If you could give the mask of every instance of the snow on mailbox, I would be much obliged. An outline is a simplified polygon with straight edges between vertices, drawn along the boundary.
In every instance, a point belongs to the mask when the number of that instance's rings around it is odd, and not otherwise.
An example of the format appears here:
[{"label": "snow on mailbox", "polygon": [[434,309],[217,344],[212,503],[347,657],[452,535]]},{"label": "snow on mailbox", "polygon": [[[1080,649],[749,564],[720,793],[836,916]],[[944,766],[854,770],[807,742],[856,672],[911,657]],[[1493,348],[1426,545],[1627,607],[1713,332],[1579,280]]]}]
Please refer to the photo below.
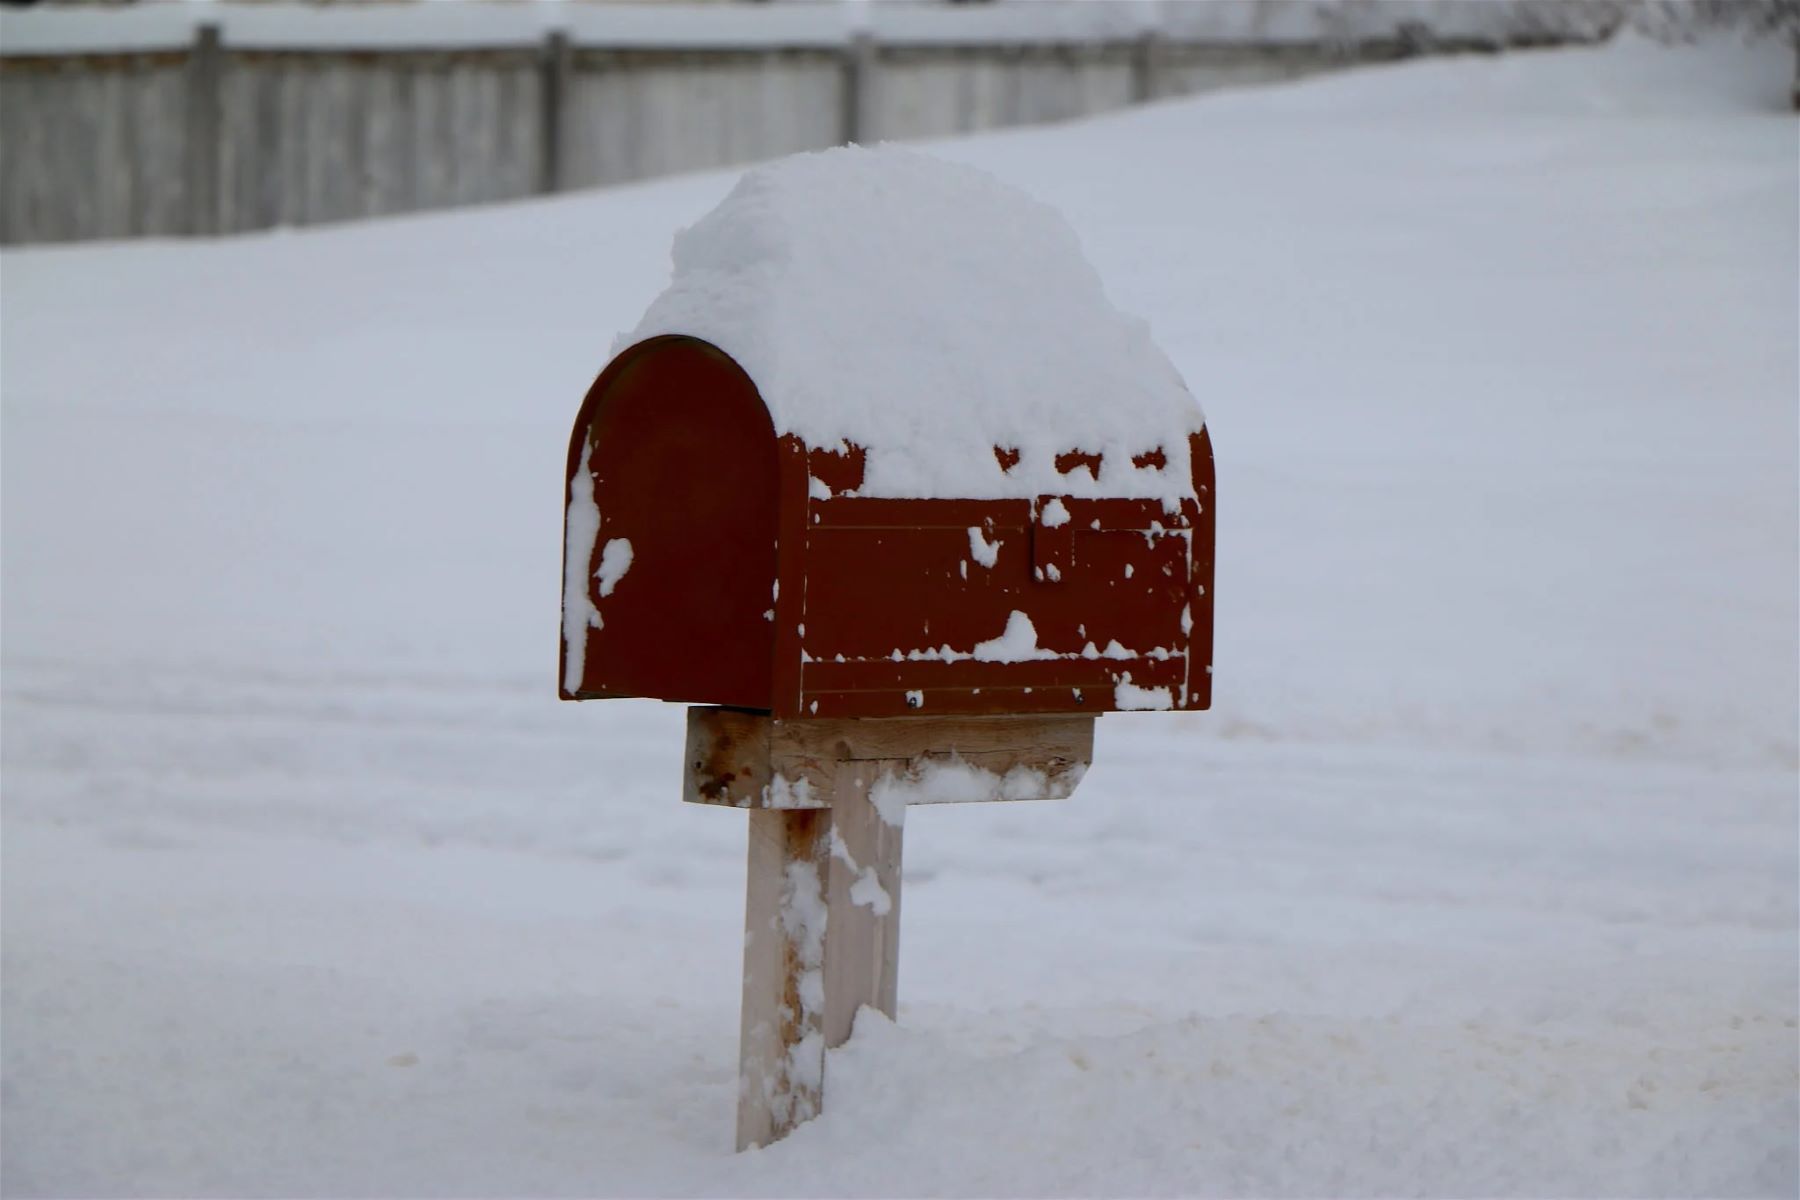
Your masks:
[{"label": "snow on mailbox", "polygon": [[748,172],[717,208],[675,239],[672,280],[588,391],[575,424],[567,460],[561,695],[568,700],[637,696],[709,706],[690,710],[686,798],[752,809],[739,1146],[764,1143],[819,1110],[824,1046],[842,1041],[861,1002],[894,1014],[901,820],[906,802],[1068,796],[1091,758],[1093,716],[1128,709],[1205,709],[1210,703],[1214,505],[1211,447],[1200,409],[1144,325],[1113,308],[1071,229],[1055,211],[980,171],[900,149],[851,147],[783,160]]}]

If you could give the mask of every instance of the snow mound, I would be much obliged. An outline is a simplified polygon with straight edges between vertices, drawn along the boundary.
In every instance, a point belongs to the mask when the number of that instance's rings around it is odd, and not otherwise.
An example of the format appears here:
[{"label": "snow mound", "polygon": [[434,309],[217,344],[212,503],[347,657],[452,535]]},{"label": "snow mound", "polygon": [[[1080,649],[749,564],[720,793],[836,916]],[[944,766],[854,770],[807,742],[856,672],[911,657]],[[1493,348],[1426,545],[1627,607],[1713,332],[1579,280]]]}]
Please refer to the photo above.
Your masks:
[{"label": "snow mound", "polygon": [[[1066,493],[1159,498],[1170,504],[1191,493],[1187,436],[1203,427],[1203,414],[1143,322],[1120,313],[1108,300],[1072,229],[1055,210],[978,169],[886,146],[841,148],[786,158],[747,173],[718,207],[674,239],[672,282],[617,350],[657,334],[682,333],[704,338],[733,356],[756,381],[780,433],[793,433],[815,447],[855,442],[869,451],[862,494],[896,497],[1017,497]],[[1100,476],[1056,471],[1055,457],[1072,449],[1103,454]],[[1132,459],[1160,448],[1168,459],[1165,467],[1135,468]],[[1021,461],[1003,470],[993,448],[1018,449]]]}]

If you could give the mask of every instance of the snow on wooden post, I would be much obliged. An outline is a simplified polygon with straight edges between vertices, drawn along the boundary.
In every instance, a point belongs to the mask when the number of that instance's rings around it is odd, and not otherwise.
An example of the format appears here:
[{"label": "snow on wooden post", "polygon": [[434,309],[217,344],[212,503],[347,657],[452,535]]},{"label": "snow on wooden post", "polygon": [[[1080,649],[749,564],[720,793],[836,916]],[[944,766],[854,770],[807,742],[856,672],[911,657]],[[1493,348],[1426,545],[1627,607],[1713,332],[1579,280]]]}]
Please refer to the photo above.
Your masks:
[{"label": "snow on wooden post", "polygon": [[901,879],[905,802],[887,801],[880,790],[907,769],[906,760],[872,759],[840,764],[832,794],[827,897],[829,955],[825,961],[825,1044],[829,1048],[843,1044],[850,1036],[856,1013],[867,1004],[893,1019],[897,1016]]},{"label": "snow on wooden post", "polygon": [[767,1144],[820,1112],[825,1050],[823,972],[827,920],[825,891],[832,824],[829,810],[765,810],[750,813],[737,1136],[737,1149]]},{"label": "snow on wooden post", "polygon": [[674,279],[587,392],[567,457],[560,695],[571,700],[640,696],[690,703],[684,799],[750,810],[738,1146],[764,1145],[821,1111],[827,1049],[844,1041],[863,1005],[896,1015],[904,810],[908,804],[1066,798],[1091,763],[1094,717],[1113,710],[1204,710],[1211,700],[1213,477],[1210,442],[1199,408],[1143,326],[1111,307],[1072,233],[1055,212],[979,171],[899,149],[840,148],[751,170],[717,209],[677,238]]}]

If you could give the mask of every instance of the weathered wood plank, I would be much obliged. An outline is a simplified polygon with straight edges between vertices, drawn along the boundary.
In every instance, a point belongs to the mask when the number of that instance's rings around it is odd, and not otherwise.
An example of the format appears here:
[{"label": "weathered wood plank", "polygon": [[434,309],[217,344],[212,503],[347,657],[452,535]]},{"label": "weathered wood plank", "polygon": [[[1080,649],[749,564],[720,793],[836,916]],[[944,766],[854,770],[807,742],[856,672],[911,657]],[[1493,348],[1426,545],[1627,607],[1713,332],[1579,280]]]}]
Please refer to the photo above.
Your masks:
[{"label": "weathered wood plank", "polygon": [[1054,715],[922,716],[887,719],[830,719],[771,721],[772,735],[784,756],[836,757],[841,760],[910,759],[927,754],[956,754],[968,758],[998,754],[1025,761],[1044,756],[1091,759],[1094,715]]},{"label": "weathered wood plank", "polygon": [[686,802],[759,809],[829,809],[831,773],[828,769],[804,770],[797,765],[789,768],[796,773],[775,780],[776,763],[771,754],[771,721],[766,715],[716,707],[690,707],[688,711],[683,798]]},{"label": "weathered wood plank", "polygon": [[737,1149],[767,1145],[818,1113],[823,1086],[825,997],[824,974],[827,913],[825,894],[832,822],[829,811],[763,811],[749,813],[745,947],[741,1024]]},{"label": "weathered wood plank", "polygon": [[877,806],[872,789],[891,772],[905,770],[904,762],[865,760],[839,765],[832,794],[825,967],[824,1041],[827,1048],[835,1048],[848,1040],[858,1011],[867,1005],[894,1019],[897,1009],[897,997],[904,806]]},{"label": "weathered wood plank", "polygon": [[908,803],[1062,798],[1072,794],[1092,759],[1094,716],[1064,714],[999,716],[775,720],[763,714],[698,705],[689,709],[682,798],[689,802],[742,808],[815,809],[831,805],[843,764],[882,761],[890,778],[905,786]]}]

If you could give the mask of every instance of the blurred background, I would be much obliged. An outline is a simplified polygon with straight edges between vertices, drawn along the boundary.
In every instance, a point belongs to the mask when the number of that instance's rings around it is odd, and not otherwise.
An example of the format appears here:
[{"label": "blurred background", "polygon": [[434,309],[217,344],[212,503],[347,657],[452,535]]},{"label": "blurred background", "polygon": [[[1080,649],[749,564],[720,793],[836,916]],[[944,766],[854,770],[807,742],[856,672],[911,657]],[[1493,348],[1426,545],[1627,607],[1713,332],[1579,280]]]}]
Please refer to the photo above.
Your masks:
[{"label": "blurred background", "polygon": [[918,139],[1083,117],[1142,102],[1415,57],[1591,43],[1629,26],[1668,41],[1723,27],[1793,37],[1795,7],[1784,0],[887,0],[639,0],[629,3],[529,0],[260,0],[15,3],[0,29],[0,243],[241,232],[511,199],[743,163],[839,143]]}]

